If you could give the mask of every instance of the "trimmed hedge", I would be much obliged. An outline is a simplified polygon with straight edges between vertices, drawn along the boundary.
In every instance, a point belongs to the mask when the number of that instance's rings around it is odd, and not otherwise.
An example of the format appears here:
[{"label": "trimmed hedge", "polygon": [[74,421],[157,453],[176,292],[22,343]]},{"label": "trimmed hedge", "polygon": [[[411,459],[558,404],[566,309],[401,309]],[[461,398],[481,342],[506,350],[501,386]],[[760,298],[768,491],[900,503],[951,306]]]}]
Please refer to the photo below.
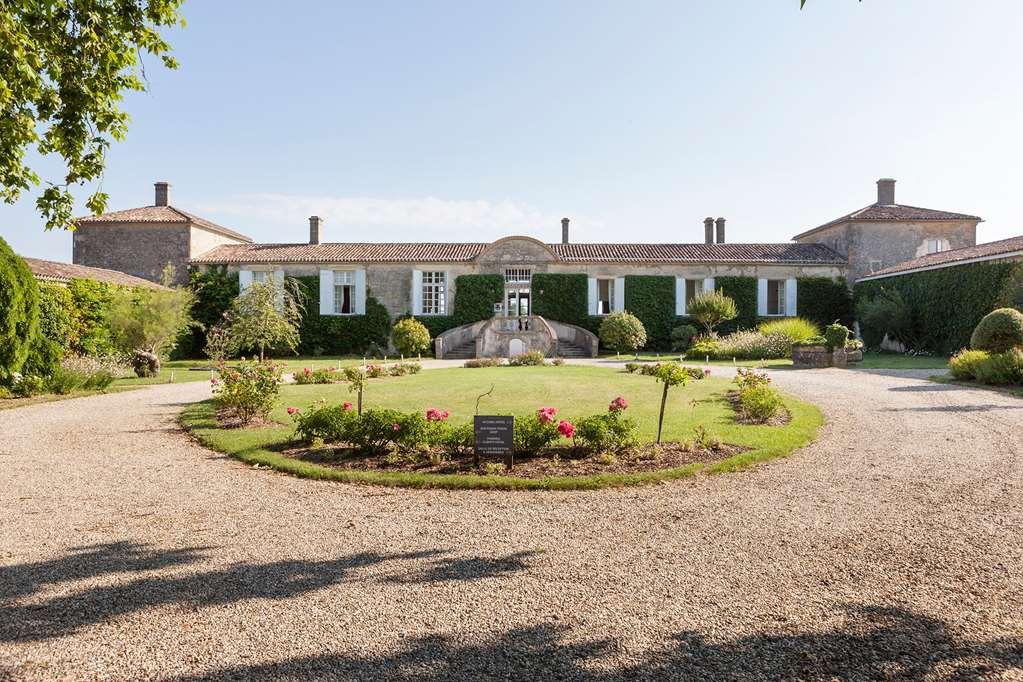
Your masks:
[{"label": "trimmed hedge", "polygon": [[676,325],[675,306],[675,278],[671,276],[625,276],[625,310],[638,318],[642,323],[646,332],[646,341],[645,349],[654,350],[671,350],[671,330]]},{"label": "trimmed hedge", "polygon": [[455,278],[455,290],[453,318],[456,326],[467,324],[492,317],[494,313],[494,304],[502,302],[504,295],[504,277],[497,274],[479,274],[477,275],[461,275]]},{"label": "trimmed hedge", "polygon": [[850,327],[853,323],[853,303],[852,294],[845,280],[822,277],[797,278],[797,312],[799,317],[813,322],[822,328],[836,321]]},{"label": "trimmed hedge", "polygon": [[724,323],[717,328],[718,333],[724,335],[742,329],[755,329],[759,322],[757,311],[757,278],[749,277],[727,276],[715,278],[715,289],[721,291],[735,301],[738,312],[738,316],[733,320]]},{"label": "trimmed hedge", "polygon": [[74,352],[81,355],[107,355],[116,352],[107,323],[107,318],[115,285],[86,279],[74,279],[69,282],[68,287],[76,313],[77,327],[74,333],[74,339],[71,345]]},{"label": "trimmed hedge", "polygon": [[[999,297],[1016,264],[983,262],[927,271],[857,283],[853,290],[856,301],[876,297],[884,287],[899,292],[910,309],[911,335],[915,340],[913,348],[938,353],[950,353],[968,346],[972,332],[982,318],[999,305]],[[879,330],[864,330],[864,335],[876,336]]]},{"label": "trimmed hedge", "polygon": [[27,264],[0,237],[0,384],[7,384],[13,374],[21,371],[39,334],[39,287]]},{"label": "trimmed hedge", "polygon": [[578,325],[597,333],[602,317],[589,315],[587,304],[588,300],[588,292],[587,275],[581,273],[575,274],[536,273],[532,275],[531,286],[532,308],[534,314],[556,321]]},{"label": "trimmed hedge", "polygon": [[231,303],[239,294],[239,282],[237,273],[228,274],[225,266],[204,272],[192,270],[189,274],[189,286],[196,297],[191,312],[192,318],[202,326],[193,327],[186,331],[179,340],[172,356],[183,358],[199,358],[204,357],[205,340],[207,331],[222,320],[224,314],[230,307]]},{"label": "trimmed hedge", "polygon": [[305,310],[299,331],[301,340],[298,349],[299,353],[305,355],[343,355],[364,353],[374,345],[386,349],[391,329],[390,315],[385,307],[367,293],[366,314],[347,316],[319,315],[319,275],[296,277],[303,293]]}]

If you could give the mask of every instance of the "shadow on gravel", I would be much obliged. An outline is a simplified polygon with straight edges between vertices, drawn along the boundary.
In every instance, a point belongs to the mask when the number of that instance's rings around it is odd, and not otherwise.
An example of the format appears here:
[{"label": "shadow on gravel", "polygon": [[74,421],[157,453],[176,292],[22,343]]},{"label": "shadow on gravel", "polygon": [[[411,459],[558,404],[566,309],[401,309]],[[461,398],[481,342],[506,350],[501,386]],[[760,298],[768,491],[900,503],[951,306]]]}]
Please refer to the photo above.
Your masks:
[{"label": "shadow on gravel", "polygon": [[623,652],[612,638],[585,642],[567,641],[571,630],[563,626],[544,625],[509,630],[482,644],[466,644],[461,637],[428,636],[409,641],[392,655],[380,656],[325,655],[294,658],[272,663],[226,667],[202,676],[176,678],[180,680],[217,682],[244,679],[310,680],[314,679],[427,681],[496,679],[511,680],[586,680],[596,682],[615,682],[627,680],[833,680],[918,679],[936,672],[944,679],[981,680],[1023,666],[1023,644],[1018,640],[966,641],[955,636],[943,621],[896,608],[850,607],[842,629],[819,632],[770,635],[764,634],[712,642],[695,632],[680,632],[663,649],[645,655],[635,662],[609,668],[600,660],[607,655],[619,655]]},{"label": "shadow on gravel", "polygon": [[930,382],[927,383],[899,386],[886,389],[891,392],[951,392],[968,390],[970,387],[954,384],[950,384]]},{"label": "shadow on gravel", "polygon": [[[172,575],[132,575],[204,562],[209,548],[190,548],[175,550],[156,550],[130,541],[77,548],[64,557],[47,561],[0,567],[0,641],[37,641],[71,634],[84,627],[104,623],[116,617],[157,606],[172,605],[200,608],[253,599],[285,600],[350,580],[351,570],[388,562],[435,559],[425,570],[411,573],[403,566],[387,582],[428,583],[447,581],[470,581],[502,576],[528,569],[524,559],[534,552],[522,552],[499,558],[440,558],[442,550],[396,553],[365,552],[331,560],[299,560],[238,564],[218,570]],[[16,604],[15,600],[33,595],[47,587],[115,574],[128,574],[115,584],[87,588],[34,603]]]},{"label": "shadow on gravel", "polygon": [[960,405],[921,406],[898,408],[886,408],[882,411],[891,412],[942,412],[955,413],[978,412],[988,412],[1010,410],[1023,410],[1023,404],[1017,405],[981,404],[958,404]]}]

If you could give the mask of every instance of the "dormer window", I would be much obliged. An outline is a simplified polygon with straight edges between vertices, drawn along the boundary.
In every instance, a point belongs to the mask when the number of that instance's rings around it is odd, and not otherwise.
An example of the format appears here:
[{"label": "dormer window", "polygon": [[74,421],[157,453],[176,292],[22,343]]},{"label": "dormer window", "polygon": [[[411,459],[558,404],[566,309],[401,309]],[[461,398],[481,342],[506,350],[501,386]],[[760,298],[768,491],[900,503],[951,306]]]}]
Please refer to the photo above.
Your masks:
[{"label": "dormer window", "polygon": [[927,239],[927,253],[930,254],[938,253],[946,250],[944,244],[944,240],[938,239]]}]

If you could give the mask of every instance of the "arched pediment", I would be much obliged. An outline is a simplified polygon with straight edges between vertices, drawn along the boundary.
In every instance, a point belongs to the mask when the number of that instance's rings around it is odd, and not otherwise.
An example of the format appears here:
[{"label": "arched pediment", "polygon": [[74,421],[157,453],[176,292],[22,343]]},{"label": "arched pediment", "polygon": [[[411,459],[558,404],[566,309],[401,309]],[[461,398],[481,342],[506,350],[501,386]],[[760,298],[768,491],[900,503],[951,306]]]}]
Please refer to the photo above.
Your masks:
[{"label": "arched pediment", "polygon": [[539,240],[529,236],[510,236],[495,241],[487,246],[477,257],[477,262],[506,263],[547,263],[560,260],[558,256],[545,244]]}]

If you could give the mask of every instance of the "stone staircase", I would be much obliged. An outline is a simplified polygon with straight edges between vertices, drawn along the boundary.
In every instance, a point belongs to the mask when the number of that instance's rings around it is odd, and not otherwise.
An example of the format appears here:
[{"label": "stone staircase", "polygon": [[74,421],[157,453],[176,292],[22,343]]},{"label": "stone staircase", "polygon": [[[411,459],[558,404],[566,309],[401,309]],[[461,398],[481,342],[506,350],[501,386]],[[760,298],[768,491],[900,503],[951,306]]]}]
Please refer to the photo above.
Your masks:
[{"label": "stone staircase", "polygon": [[462,360],[475,358],[476,354],[476,347],[475,340],[471,340],[456,347],[444,353],[444,359],[458,359]]},{"label": "stone staircase", "polygon": [[563,341],[559,341],[557,356],[565,358],[586,358],[590,357],[590,353],[585,349],[577,345]]}]

